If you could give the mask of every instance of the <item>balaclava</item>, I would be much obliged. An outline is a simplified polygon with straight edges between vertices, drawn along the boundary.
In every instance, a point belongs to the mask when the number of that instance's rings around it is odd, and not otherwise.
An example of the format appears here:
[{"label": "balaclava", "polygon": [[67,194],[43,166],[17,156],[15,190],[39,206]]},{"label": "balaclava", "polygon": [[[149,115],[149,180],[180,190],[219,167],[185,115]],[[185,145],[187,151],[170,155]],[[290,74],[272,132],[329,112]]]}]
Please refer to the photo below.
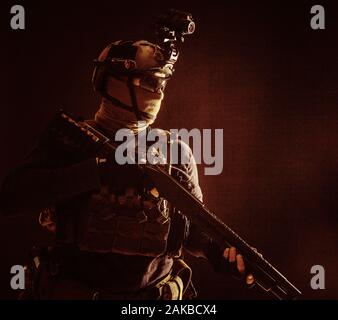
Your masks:
[{"label": "balaclava", "polygon": [[[100,107],[95,116],[95,121],[106,130],[111,132],[115,132],[119,129],[123,128],[127,128],[131,130],[135,133],[145,130],[148,126],[154,122],[160,109],[161,103],[164,97],[164,92],[165,80],[163,87],[157,88],[157,90],[149,90],[143,84],[136,75],[132,82],[134,93],[136,99],[138,111],[146,114],[150,117],[140,118],[134,112],[117,106],[114,100],[108,98],[107,95],[121,102],[125,105],[129,106],[133,105],[132,97],[127,82],[127,78],[111,76],[109,75],[105,83],[106,96],[104,95],[101,101]],[[124,63],[132,65],[133,70],[136,70],[138,74],[146,73],[150,70],[156,70],[159,72],[151,73],[153,76],[157,74],[160,78],[172,73],[173,70],[172,65],[166,65],[163,63],[164,59],[161,48],[147,41],[141,40],[131,44],[137,48],[134,60],[124,60]],[[102,52],[98,60],[103,61],[107,56],[110,47],[106,47]],[[165,73],[161,74],[161,70],[165,70]]]}]

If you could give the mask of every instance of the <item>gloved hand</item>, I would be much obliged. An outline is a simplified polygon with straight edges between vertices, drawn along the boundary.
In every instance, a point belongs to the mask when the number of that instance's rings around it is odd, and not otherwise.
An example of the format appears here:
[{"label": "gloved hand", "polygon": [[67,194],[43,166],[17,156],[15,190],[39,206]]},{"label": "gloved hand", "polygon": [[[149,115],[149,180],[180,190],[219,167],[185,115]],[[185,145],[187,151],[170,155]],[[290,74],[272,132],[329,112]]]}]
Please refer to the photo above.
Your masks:
[{"label": "gloved hand", "polygon": [[223,252],[223,256],[225,260],[229,263],[230,263],[230,270],[236,277],[236,273],[240,275],[241,277],[245,276],[245,280],[246,284],[250,286],[254,284],[254,276],[251,274],[246,274],[245,265],[244,260],[242,255],[237,253],[237,249],[234,247],[229,247],[231,248],[226,248]]},{"label": "gloved hand", "polygon": [[204,250],[205,257],[209,260],[215,271],[220,273],[232,275],[235,278],[242,281],[244,280],[246,284],[250,287],[254,285],[254,277],[252,274],[248,273],[245,267],[245,263],[242,255],[237,253],[237,248],[233,247],[222,249],[216,242],[209,238],[209,242]]}]

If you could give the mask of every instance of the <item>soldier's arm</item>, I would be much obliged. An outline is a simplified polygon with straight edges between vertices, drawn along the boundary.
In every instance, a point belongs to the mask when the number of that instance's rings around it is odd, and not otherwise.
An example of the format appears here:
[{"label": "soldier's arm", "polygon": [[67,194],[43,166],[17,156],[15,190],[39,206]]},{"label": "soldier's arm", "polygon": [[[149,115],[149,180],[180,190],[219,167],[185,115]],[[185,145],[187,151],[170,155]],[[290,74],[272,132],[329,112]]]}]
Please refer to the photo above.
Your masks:
[{"label": "soldier's arm", "polygon": [[5,215],[34,212],[67,200],[81,194],[99,189],[100,185],[100,179],[98,169],[95,158],[85,160],[75,163],[62,164],[62,154],[47,149],[42,146],[38,146],[31,153],[23,163],[16,168],[5,178],[0,190],[0,202],[1,210]]},{"label": "soldier's arm", "polygon": [[[191,254],[197,257],[206,258],[217,272],[228,273],[229,272],[238,277],[245,273],[245,267],[243,257],[237,253],[236,248],[233,247],[229,248],[222,248],[210,237],[199,229],[198,225],[191,223],[189,229],[189,233],[184,245],[185,249]],[[203,197],[201,189],[199,185],[198,173],[197,166],[190,148],[186,145],[182,143],[181,152],[185,152],[189,159],[188,163],[180,166],[185,173],[179,180],[186,188],[188,188],[193,195],[202,201]]]},{"label": "soldier's arm", "polygon": [[[185,159],[185,162],[178,165],[179,170],[173,169],[173,177],[174,177],[199,200],[203,202],[203,195],[199,184],[198,171],[196,163],[192,151],[188,145],[181,141],[175,141],[178,145],[179,155],[180,153],[179,159]],[[191,254],[197,257],[202,257],[206,258],[205,250],[207,249],[211,240],[205,233],[201,232],[197,225],[190,223],[188,236],[184,244],[184,248]]]}]

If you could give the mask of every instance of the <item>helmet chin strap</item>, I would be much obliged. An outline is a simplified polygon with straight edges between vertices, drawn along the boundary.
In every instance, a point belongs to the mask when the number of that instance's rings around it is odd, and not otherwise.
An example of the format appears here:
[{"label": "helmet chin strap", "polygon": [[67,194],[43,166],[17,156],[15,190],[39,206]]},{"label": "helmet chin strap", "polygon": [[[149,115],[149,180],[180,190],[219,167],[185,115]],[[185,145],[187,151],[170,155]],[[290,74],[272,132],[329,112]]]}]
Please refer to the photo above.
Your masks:
[{"label": "helmet chin strap", "polygon": [[154,120],[157,118],[153,115],[142,111],[138,108],[136,93],[132,80],[133,80],[131,76],[129,76],[128,79],[127,84],[132,104],[132,106],[130,106],[113,97],[106,92],[102,94],[106,99],[110,101],[116,106],[133,113],[135,114],[137,121]]},{"label": "helmet chin strap", "polygon": [[131,76],[128,76],[127,84],[129,91],[130,96],[135,115],[136,115],[137,121],[141,121],[142,119],[139,108],[138,107],[136,94],[135,89],[133,85],[132,80],[133,80]]}]

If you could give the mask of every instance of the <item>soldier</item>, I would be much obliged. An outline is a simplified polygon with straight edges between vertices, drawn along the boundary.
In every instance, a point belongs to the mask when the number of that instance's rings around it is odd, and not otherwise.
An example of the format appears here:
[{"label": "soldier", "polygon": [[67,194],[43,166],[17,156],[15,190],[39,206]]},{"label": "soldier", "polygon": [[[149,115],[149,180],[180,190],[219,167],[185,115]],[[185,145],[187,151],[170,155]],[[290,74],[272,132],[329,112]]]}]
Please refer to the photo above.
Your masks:
[{"label": "soldier", "polygon": [[[243,259],[234,248],[221,248],[211,239],[156,193],[156,189],[149,185],[135,165],[120,165],[97,154],[89,154],[69,148],[57,142],[43,138],[21,166],[17,168],[6,178],[1,190],[1,207],[6,214],[41,211],[39,223],[55,234],[55,245],[47,248],[35,248],[32,254],[34,263],[30,273],[32,281],[30,297],[40,299],[186,299],[196,296],[191,280],[191,270],[183,260],[182,248],[194,255],[207,258],[219,272],[234,270],[241,275],[246,274]],[[161,47],[146,41],[116,41],[103,50],[97,62],[93,77],[94,88],[102,95],[101,104],[93,119],[86,122],[113,140],[118,129],[127,128],[136,136],[148,130],[155,120],[164,97],[164,89],[173,72],[173,62],[167,59]],[[173,168],[171,174],[198,199],[202,200],[202,193],[199,184],[196,164],[190,149],[186,144],[178,140],[170,142],[179,145],[180,154],[190,160]]]}]

